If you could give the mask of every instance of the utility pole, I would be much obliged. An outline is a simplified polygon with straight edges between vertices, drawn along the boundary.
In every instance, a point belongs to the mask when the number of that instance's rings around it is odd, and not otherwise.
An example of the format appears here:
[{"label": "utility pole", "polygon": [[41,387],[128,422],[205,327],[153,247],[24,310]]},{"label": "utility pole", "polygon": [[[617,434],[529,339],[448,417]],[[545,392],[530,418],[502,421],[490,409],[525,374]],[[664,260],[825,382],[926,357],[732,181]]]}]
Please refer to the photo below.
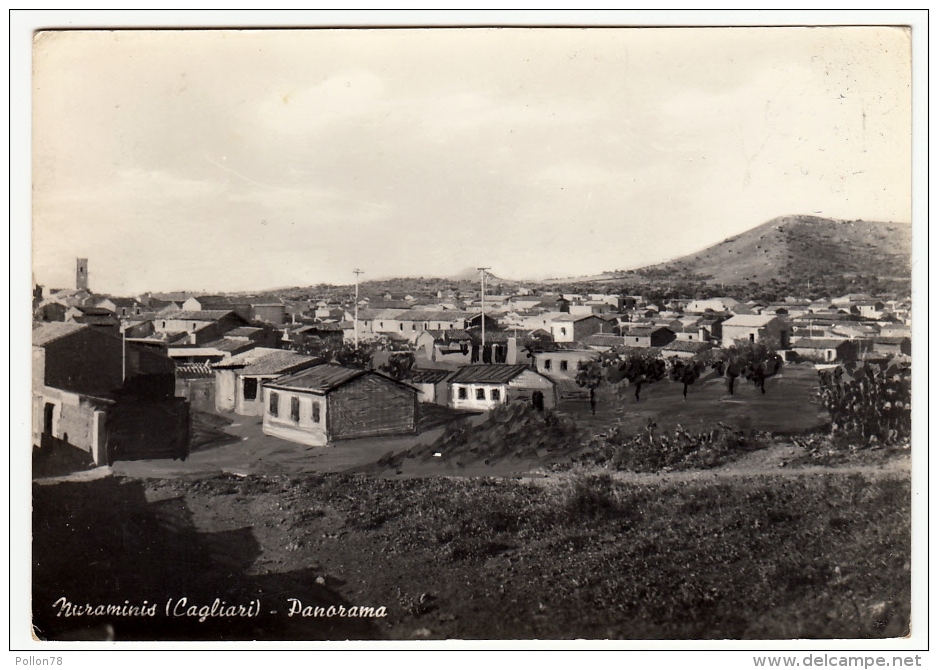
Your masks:
[{"label": "utility pole", "polygon": [[120,322],[120,329],[122,340],[122,382],[126,382],[126,325],[122,322]]},{"label": "utility pole", "polygon": [[359,343],[358,324],[359,292],[359,275],[363,273],[363,271],[357,268],[352,271],[356,275],[355,286],[354,332],[354,343],[356,348],[358,347]]},{"label": "utility pole", "polygon": [[[489,267],[481,267],[477,268],[480,272],[481,280],[481,334],[482,348],[484,351],[485,343],[485,300],[484,302],[485,294],[485,274]],[[480,353],[480,359],[481,357],[481,351]]]}]

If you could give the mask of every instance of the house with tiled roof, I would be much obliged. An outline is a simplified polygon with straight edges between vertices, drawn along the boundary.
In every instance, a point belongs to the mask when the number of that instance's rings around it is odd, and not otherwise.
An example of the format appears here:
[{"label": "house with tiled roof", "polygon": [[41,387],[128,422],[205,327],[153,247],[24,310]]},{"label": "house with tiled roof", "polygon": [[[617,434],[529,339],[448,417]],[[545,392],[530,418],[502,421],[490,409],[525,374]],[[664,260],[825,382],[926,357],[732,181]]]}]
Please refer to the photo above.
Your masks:
[{"label": "house with tiled roof", "polygon": [[412,371],[411,377],[407,380],[408,384],[414,387],[418,392],[418,401],[446,405],[448,401],[448,378],[453,375],[453,370],[427,369],[418,369]]},{"label": "house with tiled roof", "polygon": [[153,320],[154,332],[158,334],[165,333],[186,333],[188,337],[186,344],[192,346],[199,346],[218,339],[233,329],[249,325],[248,321],[232,310],[199,310],[193,311],[185,310],[163,315]]},{"label": "house with tiled roof", "polygon": [[739,344],[756,343],[762,343],[777,349],[788,349],[790,337],[790,329],[787,321],[774,314],[764,314],[760,315],[735,315],[722,324],[722,347],[727,347]]},{"label": "house with tiled roof", "polygon": [[598,360],[601,353],[581,343],[554,343],[558,346],[540,348],[531,352],[535,369],[542,374],[555,380],[574,380],[580,363],[592,360]]},{"label": "house with tiled roof", "polygon": [[458,370],[448,381],[449,387],[450,406],[455,409],[488,410],[513,400],[521,400],[542,407],[552,408],[557,402],[556,382],[526,365],[496,364],[469,365]]},{"label": "house with tiled roof", "polygon": [[598,333],[583,339],[582,344],[598,352],[604,352],[616,347],[625,345],[625,338],[620,335],[612,333]]},{"label": "house with tiled roof", "polygon": [[131,317],[139,315],[143,310],[143,305],[137,300],[133,298],[109,297],[96,302],[95,307],[103,308],[109,310],[121,318]]},{"label": "house with tiled roof", "polygon": [[636,348],[662,347],[676,339],[676,335],[672,329],[666,326],[660,325],[643,326],[639,325],[626,324],[621,330],[623,345]]},{"label": "house with tiled roof", "polygon": [[264,384],[263,389],[264,407],[263,432],[267,435],[310,446],[326,446],[338,440],[391,435],[413,434],[417,429],[417,390],[413,387],[376,372],[346,367],[330,363],[323,363],[295,373],[279,377]]},{"label": "house with tiled roof", "polygon": [[114,335],[120,335],[120,321],[116,315],[110,310],[105,308],[97,307],[76,306],[68,309],[65,313],[65,321],[91,326],[95,328],[102,329]]},{"label": "house with tiled roof", "polygon": [[226,411],[248,416],[260,416],[264,414],[263,394],[260,387],[267,381],[317,365],[323,362],[321,358],[299,354],[291,351],[261,347],[257,347],[224,359],[212,365],[215,372],[215,404],[218,411]]},{"label": "house with tiled roof", "polygon": [[816,362],[825,363],[843,362],[857,359],[859,348],[856,343],[844,338],[799,338],[791,343],[791,350],[803,359]]},{"label": "house with tiled roof", "polygon": [[549,324],[549,329],[554,340],[558,342],[567,342],[580,341],[593,334],[603,332],[609,332],[613,326],[607,321],[595,315],[579,315],[564,313],[553,318]]},{"label": "house with tiled roof", "polygon": [[718,297],[714,298],[702,299],[690,301],[686,306],[684,311],[693,314],[703,314],[709,311],[718,313],[734,311],[741,306],[740,302],[732,298],[726,297]]},{"label": "house with tiled roof", "polygon": [[182,305],[182,310],[186,312],[213,311],[231,311],[235,312],[244,319],[246,323],[253,319],[253,309],[250,302],[238,299],[238,300],[225,296],[215,295],[202,295],[188,298]]}]

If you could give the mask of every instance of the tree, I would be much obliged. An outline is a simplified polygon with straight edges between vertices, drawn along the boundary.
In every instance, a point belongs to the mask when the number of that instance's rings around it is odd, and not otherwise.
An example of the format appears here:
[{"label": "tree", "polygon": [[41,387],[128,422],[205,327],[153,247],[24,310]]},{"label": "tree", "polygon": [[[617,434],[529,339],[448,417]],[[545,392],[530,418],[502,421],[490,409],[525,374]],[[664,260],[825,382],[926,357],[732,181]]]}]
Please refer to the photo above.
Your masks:
[{"label": "tree", "polygon": [[696,382],[701,376],[707,366],[704,361],[695,359],[685,360],[675,357],[670,360],[670,380],[683,383],[683,397],[687,399],[688,387]]},{"label": "tree", "polygon": [[761,392],[765,394],[765,381],[776,374],[781,370],[783,363],[782,357],[771,348],[762,343],[749,343],[729,347],[723,351],[724,370],[729,393],[733,396],[733,388],[736,378],[742,376],[753,383]]},{"label": "tree", "polygon": [[333,361],[344,366],[365,369],[373,369],[373,362],[374,348],[371,344],[364,342],[360,342],[357,347],[349,343],[345,343],[336,351]]},{"label": "tree", "polygon": [[595,415],[596,402],[595,397],[595,390],[605,381],[605,371],[601,362],[597,360],[587,360],[579,362],[575,380],[578,386],[589,389],[589,394],[591,413]]},{"label": "tree", "polygon": [[911,430],[910,400],[911,396],[910,381],[911,373],[909,365],[883,364],[879,365],[863,364],[859,366],[849,364],[845,371],[841,366],[832,371],[819,371],[818,397],[830,416],[832,434],[849,439],[858,439],[866,443],[876,440],[890,445],[909,437]]},{"label": "tree", "polygon": [[298,344],[296,350],[300,353],[323,358],[327,361],[350,367],[365,369],[372,369],[373,365],[374,345],[361,341],[358,346],[348,343],[339,343],[318,338],[307,338]]},{"label": "tree", "polygon": [[642,386],[663,379],[668,368],[664,361],[648,351],[628,349],[621,351],[612,350],[606,353],[603,361],[607,378],[611,383],[616,384],[626,378],[635,388],[635,395],[636,401],[640,401],[640,394]]},{"label": "tree", "polygon": [[412,378],[415,361],[415,356],[413,352],[401,352],[391,354],[387,362],[379,367],[380,370],[394,379],[399,381]]}]

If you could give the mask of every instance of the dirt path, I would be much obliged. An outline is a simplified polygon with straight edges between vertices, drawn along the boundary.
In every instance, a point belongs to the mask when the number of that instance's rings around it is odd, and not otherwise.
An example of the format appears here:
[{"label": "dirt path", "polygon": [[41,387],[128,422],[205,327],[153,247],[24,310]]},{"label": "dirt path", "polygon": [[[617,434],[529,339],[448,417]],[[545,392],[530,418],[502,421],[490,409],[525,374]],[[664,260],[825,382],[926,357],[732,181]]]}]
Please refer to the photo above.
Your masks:
[{"label": "dirt path", "polygon": [[[777,444],[765,449],[750,453],[736,461],[708,470],[659,471],[655,473],[615,472],[608,473],[616,480],[625,483],[650,484],[680,481],[700,481],[739,477],[752,477],[775,476],[798,477],[837,474],[859,474],[869,477],[908,477],[911,473],[911,457],[894,458],[879,464],[789,466],[788,462],[805,454],[803,449],[793,444]],[[558,482],[569,477],[569,473],[540,473],[543,482]]]}]

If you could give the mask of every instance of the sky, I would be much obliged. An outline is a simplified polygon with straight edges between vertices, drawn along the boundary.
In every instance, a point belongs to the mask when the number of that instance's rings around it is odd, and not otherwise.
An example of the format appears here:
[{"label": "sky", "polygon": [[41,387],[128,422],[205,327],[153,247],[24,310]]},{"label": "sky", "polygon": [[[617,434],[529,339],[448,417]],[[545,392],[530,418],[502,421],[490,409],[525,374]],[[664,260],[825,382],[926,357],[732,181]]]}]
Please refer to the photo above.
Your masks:
[{"label": "sky", "polygon": [[909,35],[898,27],[800,28],[111,31],[45,32],[35,37],[33,52],[33,280],[48,287],[73,287],[75,257],[88,257],[92,290],[120,295],[173,290],[225,292],[353,281],[355,267],[364,270],[363,280],[399,276],[450,276],[481,265],[508,280],[576,276],[642,266],[696,251],[777,216],[796,214],[911,222],[911,75]]}]

